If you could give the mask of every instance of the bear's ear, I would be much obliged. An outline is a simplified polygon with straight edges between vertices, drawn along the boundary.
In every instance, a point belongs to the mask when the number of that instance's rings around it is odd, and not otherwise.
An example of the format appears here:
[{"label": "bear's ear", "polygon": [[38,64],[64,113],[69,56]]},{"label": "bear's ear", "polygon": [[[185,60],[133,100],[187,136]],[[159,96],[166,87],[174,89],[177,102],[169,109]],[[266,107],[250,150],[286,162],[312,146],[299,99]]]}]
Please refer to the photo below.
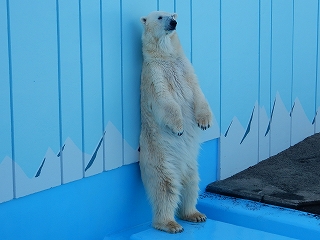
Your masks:
[{"label": "bear's ear", "polygon": [[140,20],[143,24],[145,24],[147,20],[147,18],[145,17],[141,17]]},{"label": "bear's ear", "polygon": [[178,15],[179,14],[175,13],[172,15],[175,20],[177,19]]}]

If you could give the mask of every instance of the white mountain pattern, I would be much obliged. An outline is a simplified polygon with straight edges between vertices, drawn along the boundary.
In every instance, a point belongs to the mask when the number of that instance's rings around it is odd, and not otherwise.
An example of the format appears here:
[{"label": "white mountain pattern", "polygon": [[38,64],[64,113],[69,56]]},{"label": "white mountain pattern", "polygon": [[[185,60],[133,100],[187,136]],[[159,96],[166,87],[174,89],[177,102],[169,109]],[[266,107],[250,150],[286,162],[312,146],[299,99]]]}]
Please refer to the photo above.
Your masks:
[{"label": "white mountain pattern", "polygon": [[[138,150],[131,147],[123,137],[119,130],[109,120],[103,135],[99,141],[95,150],[92,154],[83,153],[70,138],[67,138],[59,153],[55,154],[49,147],[42,162],[33,178],[28,178],[20,166],[9,157],[5,157],[0,163],[0,203],[12,199],[14,191],[17,198],[20,197],[93,175],[129,164],[137,162],[139,158],[139,154]],[[270,118],[267,114],[265,108],[255,104],[251,115],[248,119],[248,124],[245,129],[235,116],[225,133],[221,133],[220,142],[220,178],[222,179],[232,175],[248,167],[277,153],[302,140],[306,137],[320,131],[320,114],[316,114],[312,123],[308,119],[298,98],[296,99],[293,107],[291,113],[287,111],[283,103],[279,94],[277,92],[274,102]],[[204,142],[219,137],[219,125],[215,119],[212,127],[202,133],[200,142]],[[15,180],[15,192],[13,188],[13,179]],[[293,131],[290,138],[290,131]],[[13,172],[16,174],[13,178]]]}]

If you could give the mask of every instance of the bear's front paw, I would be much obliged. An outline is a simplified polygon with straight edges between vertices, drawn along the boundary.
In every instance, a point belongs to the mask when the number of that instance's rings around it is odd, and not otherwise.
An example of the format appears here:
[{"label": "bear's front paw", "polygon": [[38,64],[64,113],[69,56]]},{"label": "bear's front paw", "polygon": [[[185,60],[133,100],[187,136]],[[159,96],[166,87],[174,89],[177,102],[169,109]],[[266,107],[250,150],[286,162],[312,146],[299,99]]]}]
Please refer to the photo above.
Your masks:
[{"label": "bear's front paw", "polygon": [[182,135],[184,131],[183,124],[183,120],[181,111],[179,107],[180,106],[178,106],[174,104],[170,104],[169,106],[168,104],[164,110],[165,114],[164,120],[165,124],[172,132],[172,133],[177,135],[180,136]]},{"label": "bear's front paw", "polygon": [[180,136],[182,135],[184,131],[183,129],[183,125],[182,120],[177,120],[179,121],[175,121],[175,123],[174,123],[172,128],[171,129],[173,134],[178,134],[176,135]]},{"label": "bear's front paw", "polygon": [[208,128],[212,125],[212,115],[210,111],[206,111],[208,112],[201,112],[196,115],[196,121],[198,125],[198,127],[202,129],[202,130],[206,130]]}]

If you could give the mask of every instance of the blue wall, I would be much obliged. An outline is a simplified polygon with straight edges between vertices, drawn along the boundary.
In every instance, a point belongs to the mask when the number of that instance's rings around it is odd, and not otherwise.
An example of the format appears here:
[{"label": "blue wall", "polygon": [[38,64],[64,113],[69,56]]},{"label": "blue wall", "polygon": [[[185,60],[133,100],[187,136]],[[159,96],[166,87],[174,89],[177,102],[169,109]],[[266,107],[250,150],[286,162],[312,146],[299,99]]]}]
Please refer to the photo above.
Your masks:
[{"label": "blue wall", "polygon": [[147,221],[150,217],[150,211],[140,179],[138,163],[126,166],[98,175],[38,193],[14,200],[8,202],[0,205],[0,239],[103,239],[103,236],[109,231],[115,231],[125,227]]}]

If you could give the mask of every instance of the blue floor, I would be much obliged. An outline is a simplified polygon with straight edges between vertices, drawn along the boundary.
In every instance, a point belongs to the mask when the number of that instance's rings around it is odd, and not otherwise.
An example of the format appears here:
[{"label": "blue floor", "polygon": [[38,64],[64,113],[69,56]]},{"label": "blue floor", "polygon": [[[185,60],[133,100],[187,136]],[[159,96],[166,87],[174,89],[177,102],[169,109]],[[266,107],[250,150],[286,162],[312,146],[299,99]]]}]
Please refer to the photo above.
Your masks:
[{"label": "blue floor", "polygon": [[129,238],[132,240],[148,240],[152,239],[175,240],[197,240],[213,239],[218,240],[218,239],[225,240],[245,240],[249,239],[270,240],[285,240],[294,239],[287,237],[273,234],[266,232],[251,229],[209,219],[204,223],[192,223],[181,221],[177,221],[182,225],[184,229],[183,233],[177,234],[169,234],[150,228],[144,231],[134,234]]},{"label": "blue floor", "polygon": [[184,228],[184,232],[177,234],[170,234],[153,229],[150,222],[106,236],[103,240],[122,240],[126,239],[137,240],[162,239],[166,240],[177,239],[191,239],[240,240],[247,240],[258,239],[275,240],[298,239],[313,240],[320,239],[320,220],[319,216],[284,208],[259,203],[247,200],[232,198],[210,193],[203,193],[199,198],[198,209],[206,214],[209,219],[204,223],[191,223],[177,220]]}]

